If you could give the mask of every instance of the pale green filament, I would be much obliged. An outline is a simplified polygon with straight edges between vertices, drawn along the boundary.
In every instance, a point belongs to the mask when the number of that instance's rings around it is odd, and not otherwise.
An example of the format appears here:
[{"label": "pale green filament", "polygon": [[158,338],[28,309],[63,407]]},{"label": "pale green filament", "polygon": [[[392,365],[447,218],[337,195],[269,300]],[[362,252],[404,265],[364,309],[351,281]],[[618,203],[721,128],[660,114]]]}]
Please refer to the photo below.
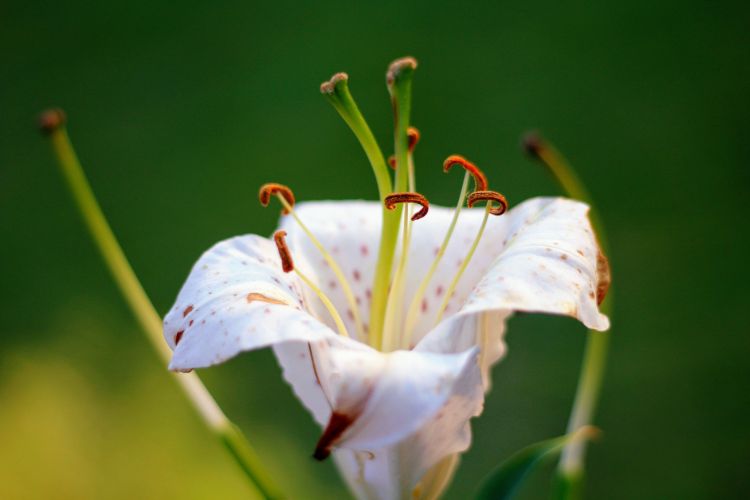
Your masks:
[{"label": "pale green filament", "polygon": [[386,315],[381,349],[386,352],[396,349],[400,346],[398,328],[401,324],[402,302],[406,281],[406,272],[411,236],[411,231],[410,210],[408,205],[403,208],[403,228],[402,237],[403,247],[388,297],[388,304],[386,310]]},{"label": "pale green filament", "polygon": [[349,337],[348,332],[338,312],[333,304],[323,291],[318,287],[304,274],[295,267],[294,271],[299,278],[309,287],[310,287],[326,308],[331,316],[340,334],[346,337]]},{"label": "pale green filament", "polygon": [[469,181],[470,177],[470,173],[466,171],[458,201],[452,219],[442,243],[434,260],[426,275],[423,279],[413,298],[409,307],[404,330],[406,337],[405,342],[408,344],[411,334],[416,322],[417,315],[422,299],[431,280],[441,260],[445,253],[455,228],[467,194]]},{"label": "pale green filament", "polygon": [[483,219],[478,232],[473,242],[467,255],[463,261],[446,292],[438,311],[435,324],[438,324],[441,320],[450,299],[460,279],[467,268],[476,250],[481,239],[487,223],[490,213],[492,202],[488,200],[485,210],[484,218]]},{"label": "pale green filament", "polygon": [[359,340],[365,341],[366,335],[357,303],[348,281],[339,266],[333,258],[320,242],[302,221],[297,214],[290,203],[278,192],[277,197],[285,209],[294,219],[323,257],[340,283],[346,299],[352,312]]},{"label": "pale green filament", "polygon": [[[412,225],[411,217],[412,211],[408,203],[403,210],[403,218],[402,253],[399,260],[388,297],[382,344],[381,349],[386,352],[399,348],[408,348],[404,344],[403,333],[397,329],[402,325],[401,321],[403,311],[402,304],[405,291],[408,256],[411,241]],[[416,192],[413,153],[409,151],[408,158],[408,183],[410,192]],[[409,340],[407,334],[406,343]]]}]

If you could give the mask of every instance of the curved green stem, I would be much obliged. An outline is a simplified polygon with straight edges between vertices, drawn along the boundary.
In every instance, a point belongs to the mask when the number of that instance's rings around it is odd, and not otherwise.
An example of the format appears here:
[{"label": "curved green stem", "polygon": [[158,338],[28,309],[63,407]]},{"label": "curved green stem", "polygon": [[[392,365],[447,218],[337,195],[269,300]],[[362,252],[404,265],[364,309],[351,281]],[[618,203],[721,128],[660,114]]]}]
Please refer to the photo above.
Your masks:
[{"label": "curved green stem", "polygon": [[[71,144],[65,127],[61,123],[52,129],[48,130],[52,145],[62,173],[75,202],[94,241],[122,294],[152,346],[163,362],[169,363],[171,352],[162,335],[162,322],[135,274],[100,208]],[[224,444],[253,486],[266,499],[279,499],[284,497],[263,467],[259,457],[241,432],[226,416],[195,373],[172,373],[173,377],[184,392],[187,398],[210,431]],[[62,116],[60,111],[50,111],[58,114]]]},{"label": "curved green stem", "polygon": [[[610,332],[601,332],[588,330],[585,349],[575,397],[567,428],[569,433],[592,423],[601,391],[605,369],[610,336]],[[568,162],[552,145],[536,135],[529,135],[525,140],[525,145],[528,152],[545,166],[567,196],[587,203],[591,208],[589,216],[603,253],[608,254],[608,246],[604,229],[586,188]],[[555,497],[565,500],[577,499],[582,497],[585,468],[586,441],[577,441],[566,444],[558,467]],[[612,309],[612,290],[600,307],[601,311],[609,316]]]}]

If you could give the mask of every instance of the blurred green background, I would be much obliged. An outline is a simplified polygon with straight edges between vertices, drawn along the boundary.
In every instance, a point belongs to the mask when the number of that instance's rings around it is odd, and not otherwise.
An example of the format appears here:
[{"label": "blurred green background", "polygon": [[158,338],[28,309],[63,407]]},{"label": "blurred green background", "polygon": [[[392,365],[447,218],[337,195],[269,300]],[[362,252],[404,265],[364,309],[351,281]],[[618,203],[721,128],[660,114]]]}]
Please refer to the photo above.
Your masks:
[{"label": "blurred green background", "polygon": [[[351,134],[318,92],[318,84],[337,71],[348,71],[353,92],[386,152],[391,151],[391,120],[383,72],[392,59],[409,53],[419,59],[412,121],[424,135],[417,152],[420,189],[435,203],[454,204],[458,179],[439,172],[443,157],[461,152],[484,168],[511,202],[558,192],[543,170],[527,161],[517,148],[521,132],[537,126],[571,158],[593,193],[609,231],[617,297],[611,356],[598,422],[606,434],[590,451],[589,498],[747,498],[750,494],[749,371],[747,194],[750,184],[747,121],[750,110],[750,8],[744,3],[692,1],[456,3],[432,2],[164,2],[0,2],[0,498],[245,498],[252,494],[244,479],[195,417],[138,330],[93,247],[66,192],[47,145],[35,131],[34,118],[45,106],[60,105],[69,113],[70,133],[110,222],[160,313],[167,310],[197,256],[217,240],[245,232],[271,233],[278,211],[259,208],[256,187],[271,180],[292,184],[299,199],[376,197],[369,166]],[[464,499],[494,464],[525,444],[563,432],[575,387],[584,338],[583,327],[568,319],[524,316],[510,321],[508,357],[493,371],[494,387],[482,416],[473,423],[475,439],[447,496]],[[319,430],[282,381],[271,353],[250,353],[201,374],[229,415],[240,424],[293,498],[346,498],[332,464],[309,458]],[[522,497],[547,498],[551,464],[533,475]]]}]

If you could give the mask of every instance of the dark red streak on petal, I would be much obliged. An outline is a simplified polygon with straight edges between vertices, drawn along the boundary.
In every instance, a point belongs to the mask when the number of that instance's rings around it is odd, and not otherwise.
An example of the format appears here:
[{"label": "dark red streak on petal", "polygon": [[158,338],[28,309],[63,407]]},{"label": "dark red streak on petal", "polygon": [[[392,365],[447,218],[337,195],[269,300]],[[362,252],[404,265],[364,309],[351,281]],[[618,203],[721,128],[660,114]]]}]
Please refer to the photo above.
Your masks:
[{"label": "dark red streak on petal", "polygon": [[333,412],[327,425],[316,446],[313,456],[316,460],[322,461],[329,457],[332,445],[339,439],[344,432],[354,421],[352,417],[337,412]]}]

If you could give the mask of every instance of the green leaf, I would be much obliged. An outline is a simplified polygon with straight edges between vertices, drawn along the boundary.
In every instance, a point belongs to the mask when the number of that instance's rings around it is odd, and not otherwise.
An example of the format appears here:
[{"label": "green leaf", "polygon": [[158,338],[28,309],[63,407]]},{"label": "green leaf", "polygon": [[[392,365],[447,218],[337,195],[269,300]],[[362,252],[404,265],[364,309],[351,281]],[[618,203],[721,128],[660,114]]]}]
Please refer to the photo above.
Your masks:
[{"label": "green leaf", "polygon": [[560,453],[566,444],[573,441],[584,439],[590,439],[597,436],[599,432],[594,426],[584,426],[573,432],[566,435],[532,444],[517,452],[502,463],[484,479],[476,496],[476,500],[507,500],[513,497],[526,477],[543,459]]}]

